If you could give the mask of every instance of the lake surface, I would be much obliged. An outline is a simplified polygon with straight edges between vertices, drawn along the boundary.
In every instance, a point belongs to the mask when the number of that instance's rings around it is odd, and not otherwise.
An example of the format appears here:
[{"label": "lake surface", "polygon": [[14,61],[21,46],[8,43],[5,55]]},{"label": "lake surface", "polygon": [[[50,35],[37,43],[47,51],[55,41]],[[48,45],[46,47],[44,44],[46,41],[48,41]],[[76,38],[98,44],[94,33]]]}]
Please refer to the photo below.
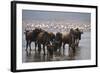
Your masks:
[{"label": "lake surface", "polygon": [[43,49],[40,55],[37,53],[35,53],[34,44],[34,42],[31,44],[32,48],[31,54],[27,54],[27,52],[25,50],[26,40],[25,42],[25,37],[23,34],[22,43],[22,62],[42,62],[53,61],[57,61],[72,60],[86,60],[91,59],[91,33],[89,32],[84,32],[82,35],[82,37],[80,41],[79,46],[80,47],[76,48],[76,51],[74,56],[68,56],[69,52],[68,54],[68,46],[66,43],[65,48],[66,48],[65,51],[65,55],[62,55],[62,52],[60,56],[58,53],[55,57],[54,55],[53,58],[48,57],[47,55],[43,55]]}]

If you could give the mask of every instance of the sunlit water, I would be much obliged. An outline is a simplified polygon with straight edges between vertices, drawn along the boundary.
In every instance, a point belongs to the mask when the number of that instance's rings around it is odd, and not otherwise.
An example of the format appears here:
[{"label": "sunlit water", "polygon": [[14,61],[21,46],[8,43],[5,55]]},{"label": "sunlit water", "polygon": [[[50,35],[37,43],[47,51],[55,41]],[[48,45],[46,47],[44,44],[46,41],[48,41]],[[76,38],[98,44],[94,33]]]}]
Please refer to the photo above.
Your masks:
[{"label": "sunlit water", "polygon": [[32,48],[31,54],[27,54],[25,50],[26,40],[25,42],[25,37],[23,34],[22,42],[23,40],[22,45],[22,62],[38,62],[53,61],[57,61],[72,60],[84,60],[91,59],[91,37],[89,36],[91,36],[90,32],[84,32],[82,35],[82,37],[80,41],[79,46],[80,47],[76,48],[76,52],[74,56],[67,56],[69,55],[68,50],[68,46],[66,43],[65,48],[66,48],[65,51],[65,55],[62,55],[62,51],[60,56],[58,52],[58,54],[53,56],[52,58],[47,56],[48,55],[43,55],[43,49],[40,55],[37,53],[35,53],[34,44],[34,42],[31,44]]}]

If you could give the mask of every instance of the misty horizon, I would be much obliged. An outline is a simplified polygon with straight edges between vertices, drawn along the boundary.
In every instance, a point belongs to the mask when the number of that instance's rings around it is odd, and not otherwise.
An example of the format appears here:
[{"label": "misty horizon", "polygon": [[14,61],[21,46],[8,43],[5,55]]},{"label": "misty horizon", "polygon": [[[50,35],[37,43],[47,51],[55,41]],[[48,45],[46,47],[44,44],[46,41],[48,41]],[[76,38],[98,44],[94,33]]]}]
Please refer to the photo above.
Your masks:
[{"label": "misty horizon", "polygon": [[91,21],[90,17],[91,19],[91,14],[90,13],[86,13],[72,12],[64,12],[50,11],[46,11],[32,10],[23,10],[22,13],[22,21],[25,22],[33,23],[35,21],[42,21],[47,22],[45,21],[54,22],[65,22],[75,24],[88,24],[89,25]]}]

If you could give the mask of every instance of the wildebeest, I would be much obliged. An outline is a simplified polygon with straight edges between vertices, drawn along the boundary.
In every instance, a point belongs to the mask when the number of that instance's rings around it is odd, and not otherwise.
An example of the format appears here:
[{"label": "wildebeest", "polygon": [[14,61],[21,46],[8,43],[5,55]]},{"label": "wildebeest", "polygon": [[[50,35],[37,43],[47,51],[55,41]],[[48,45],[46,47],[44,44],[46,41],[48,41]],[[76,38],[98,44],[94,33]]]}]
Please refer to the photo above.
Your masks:
[{"label": "wildebeest", "polygon": [[48,44],[50,44],[50,36],[48,32],[46,31],[42,31],[44,32],[40,32],[37,37],[38,50],[38,51],[40,55],[41,49],[41,45],[43,45],[44,56],[45,54],[45,46]]},{"label": "wildebeest", "polygon": [[24,34],[25,32],[26,44],[26,52],[28,48],[29,45],[30,48],[30,52],[31,50],[31,43],[34,42],[35,42],[35,50],[36,52],[36,48],[37,42],[36,44],[36,39],[38,35],[42,30],[39,28],[35,28],[35,29],[31,31],[27,30],[25,30]]},{"label": "wildebeest", "polygon": [[62,37],[63,49],[63,56],[64,54],[65,48],[65,44],[68,44],[69,48],[69,53],[71,49],[72,50],[75,49],[75,35],[73,34],[74,30],[72,29],[69,30],[71,31],[67,33],[66,31],[66,33],[62,33]]},{"label": "wildebeest", "polygon": [[[81,35],[83,32],[78,29],[80,28],[74,29],[70,29],[70,32],[63,33],[59,32],[56,33],[56,35],[52,32],[48,32],[44,30],[39,28],[35,28],[35,29],[31,31],[26,31],[28,30],[25,31],[26,41],[26,52],[29,45],[31,51],[31,42],[34,42],[35,44],[35,53],[36,51],[36,47],[38,44],[38,50],[39,54],[40,54],[42,47],[41,49],[41,45],[43,45],[43,51],[45,55],[45,47],[47,46],[47,48],[48,48],[50,49],[48,50],[49,49],[46,50],[50,52],[48,53],[51,54],[53,53],[50,51],[56,52],[58,49],[60,53],[61,51],[61,47],[63,43],[63,53],[64,55],[65,48],[65,44],[68,44],[69,46],[69,51],[70,53],[71,48],[74,52],[77,45],[78,47],[79,41],[80,39],[81,41]],[[48,47],[47,45],[49,44],[50,44]],[[53,47],[54,50],[52,50]],[[50,46],[51,44],[51,47]]]},{"label": "wildebeest", "polygon": [[79,44],[79,40],[81,40],[81,34],[82,34],[84,33],[80,30],[78,29],[80,28],[76,28],[74,31],[75,39],[75,44],[77,48]]},{"label": "wildebeest", "polygon": [[54,49],[53,47],[54,50],[52,50],[55,54],[56,53],[58,49],[60,54],[61,52],[61,47],[63,42],[63,53],[64,55],[65,48],[65,44],[68,44],[69,46],[69,53],[71,48],[73,49],[71,50],[75,50],[75,39],[74,30],[72,29],[71,28],[70,32],[67,33],[66,31],[66,34],[58,32],[56,34],[55,39],[52,45],[50,46],[49,44],[49,47],[51,51],[51,46],[54,46]]},{"label": "wildebeest", "polygon": [[62,40],[62,33],[58,32],[57,31],[55,38],[54,44],[56,47],[56,52],[58,49],[60,53],[61,52]]},{"label": "wildebeest", "polygon": [[83,34],[83,32],[79,30],[79,28],[75,29],[70,29],[70,32],[66,33],[68,32],[64,33],[62,33],[62,37],[63,49],[63,53],[64,55],[65,48],[65,44],[68,44],[69,46],[69,53],[72,48],[73,52],[75,52],[75,48],[78,47],[79,41],[80,39],[81,41],[81,34]]},{"label": "wildebeest", "polygon": [[44,31],[38,34],[37,39],[38,49],[39,55],[40,53],[42,48],[41,47],[42,44],[43,46],[44,56],[45,54],[45,46],[49,45],[47,44],[52,44],[55,38],[55,34],[51,32],[48,32],[44,30]]}]

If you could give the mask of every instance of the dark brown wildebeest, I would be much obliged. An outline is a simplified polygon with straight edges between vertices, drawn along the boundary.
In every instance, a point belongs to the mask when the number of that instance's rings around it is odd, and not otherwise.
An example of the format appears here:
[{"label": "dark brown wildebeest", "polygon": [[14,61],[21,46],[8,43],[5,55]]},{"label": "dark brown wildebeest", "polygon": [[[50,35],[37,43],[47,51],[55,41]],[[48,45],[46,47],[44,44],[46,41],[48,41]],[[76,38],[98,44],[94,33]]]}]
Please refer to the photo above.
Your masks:
[{"label": "dark brown wildebeest", "polygon": [[80,28],[76,28],[74,31],[75,39],[75,44],[77,48],[79,46],[79,42],[81,39],[81,34],[82,34],[84,33],[80,30],[78,29]]},{"label": "dark brown wildebeest", "polygon": [[48,32],[50,36],[50,42],[53,43],[55,39],[55,34],[52,32]]},{"label": "dark brown wildebeest", "polygon": [[54,44],[56,47],[56,51],[59,50],[59,54],[61,52],[62,40],[62,34],[63,33],[57,32],[55,38]]},{"label": "dark brown wildebeest", "polygon": [[[69,45],[69,52],[70,52],[70,50],[72,48],[73,51],[75,50],[75,36],[74,36],[74,30],[73,29],[70,30],[70,32],[66,33],[65,35],[64,33],[60,33],[60,32],[58,32],[56,33],[55,39],[52,45],[49,45],[49,49],[52,50],[55,53],[59,50],[59,53],[61,54],[61,47],[63,42],[63,55],[65,50],[65,44],[68,44]],[[54,50],[51,49],[53,48]],[[53,46],[53,47],[52,46]],[[53,47],[54,47],[54,48]]]},{"label": "dark brown wildebeest", "polygon": [[80,28],[75,28],[77,29],[70,29],[70,32],[66,33],[68,32],[64,33],[62,33],[62,37],[63,49],[63,53],[64,55],[65,48],[65,44],[68,44],[69,46],[69,53],[72,48],[73,52],[75,52],[75,48],[78,47],[79,43],[79,40],[81,40],[81,34],[83,34],[83,32],[78,29]]},{"label": "dark brown wildebeest", "polygon": [[30,52],[31,50],[31,43],[34,42],[35,42],[35,50],[36,52],[36,48],[37,42],[36,44],[36,39],[39,33],[43,31],[42,30],[38,28],[33,29],[35,30],[29,31],[25,30],[24,34],[25,32],[26,45],[26,52],[28,48],[29,45],[30,48]]},{"label": "dark brown wildebeest", "polygon": [[75,49],[75,39],[74,30],[72,29],[69,30],[71,31],[67,33],[66,31],[66,33],[62,33],[62,37],[63,49],[63,54],[64,56],[65,48],[65,44],[68,44],[69,48],[69,54],[70,52],[70,51]]},{"label": "dark brown wildebeest", "polygon": [[47,46],[47,53],[50,57],[54,57],[52,56],[57,54],[57,52],[58,48],[59,50],[59,42],[55,42],[55,40],[51,43],[53,44],[49,43]]},{"label": "dark brown wildebeest", "polygon": [[[52,44],[55,38],[55,34],[51,32],[48,32],[44,30],[44,31],[38,34],[37,39],[38,49],[39,55],[41,51],[41,45],[43,45],[43,46],[44,56],[45,54],[45,46],[49,45],[48,44]],[[50,43],[50,42],[51,42],[52,43]]]},{"label": "dark brown wildebeest", "polygon": [[40,32],[37,37],[38,50],[38,51],[40,55],[41,49],[41,45],[43,45],[43,46],[44,56],[45,54],[45,45],[46,47],[49,43],[50,45],[50,36],[48,32],[46,31],[42,31],[44,32]]}]

